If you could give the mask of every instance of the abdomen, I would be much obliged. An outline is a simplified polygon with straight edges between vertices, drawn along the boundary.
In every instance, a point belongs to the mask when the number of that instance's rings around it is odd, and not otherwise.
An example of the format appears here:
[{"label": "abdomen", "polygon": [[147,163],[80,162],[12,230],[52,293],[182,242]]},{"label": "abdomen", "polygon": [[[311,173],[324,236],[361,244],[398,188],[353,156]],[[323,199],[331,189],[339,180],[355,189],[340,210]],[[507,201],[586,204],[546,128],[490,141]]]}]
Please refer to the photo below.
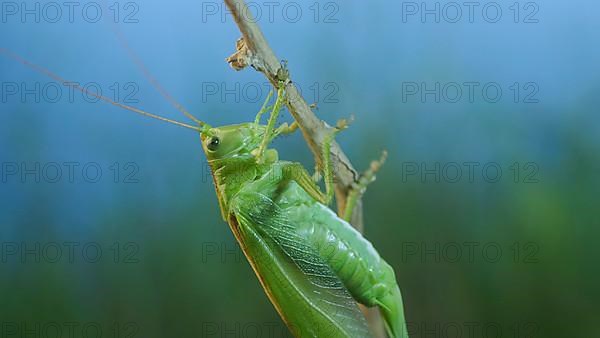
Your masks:
[{"label": "abdomen", "polygon": [[297,233],[313,247],[338,276],[355,300],[367,306],[378,306],[383,314],[386,328],[390,337],[408,337],[404,316],[403,303],[400,290],[397,284],[393,268],[382,259],[369,241],[365,238],[349,224],[340,218],[330,209],[314,200],[301,188],[296,183],[292,182],[283,191],[277,201],[278,205],[297,228]]}]

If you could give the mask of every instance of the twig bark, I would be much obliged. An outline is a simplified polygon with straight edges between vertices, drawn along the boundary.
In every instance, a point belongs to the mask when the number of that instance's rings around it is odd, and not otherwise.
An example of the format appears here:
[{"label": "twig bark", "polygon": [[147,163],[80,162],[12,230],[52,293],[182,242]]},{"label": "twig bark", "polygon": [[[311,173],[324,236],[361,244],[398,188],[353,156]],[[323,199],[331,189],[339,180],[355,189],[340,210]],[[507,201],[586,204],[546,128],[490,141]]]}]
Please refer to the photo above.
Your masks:
[{"label": "twig bark", "polygon": [[[243,37],[236,42],[236,52],[227,59],[231,66],[238,71],[249,66],[263,73],[272,84],[276,86],[280,80],[281,63],[268,44],[262,32],[252,17],[244,0],[224,0],[232,15]],[[322,167],[321,146],[325,138],[331,131],[329,126],[323,121],[317,117],[303,98],[291,80],[286,85],[287,105],[288,109],[298,124],[303,135],[319,166]],[[338,144],[334,141],[331,145],[331,157],[335,176],[336,198],[339,215],[344,213],[348,193],[358,178],[357,172]],[[379,312],[375,309],[362,308],[376,337],[385,337]],[[361,232],[363,231],[363,221],[362,202],[358,199],[352,217],[352,225]]]}]

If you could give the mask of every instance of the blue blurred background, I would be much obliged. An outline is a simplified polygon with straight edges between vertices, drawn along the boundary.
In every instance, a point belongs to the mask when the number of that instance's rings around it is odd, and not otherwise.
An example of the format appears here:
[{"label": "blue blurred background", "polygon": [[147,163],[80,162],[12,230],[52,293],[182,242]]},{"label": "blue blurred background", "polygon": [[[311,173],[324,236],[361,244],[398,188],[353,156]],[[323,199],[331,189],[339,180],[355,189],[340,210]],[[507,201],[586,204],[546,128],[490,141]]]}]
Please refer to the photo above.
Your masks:
[{"label": "blue blurred background", "polygon": [[[252,10],[277,56],[288,61],[291,74],[308,101],[317,103],[316,113],[330,124],[353,113],[356,122],[337,138],[356,167],[364,168],[386,148],[390,158],[365,196],[365,234],[395,269],[403,293],[411,337],[599,337],[598,321],[598,266],[599,118],[600,60],[598,2],[590,1],[475,2],[471,10],[465,3],[380,1],[252,2]],[[2,338],[35,331],[39,338],[74,330],[75,336],[134,337],[290,337],[265,295],[221,216],[196,133],[149,119],[86,97],[4,56],[0,60],[1,99],[0,128],[0,277]],[[235,72],[223,60],[233,52],[239,31],[221,1],[132,1],[64,2],[2,1],[0,46],[119,102],[183,121],[183,117],[159,95],[132,61],[114,31],[120,31],[161,84],[195,115],[213,125],[251,121],[269,91],[263,75],[251,70]],[[281,157],[313,167],[311,155],[299,134],[275,141]]]}]

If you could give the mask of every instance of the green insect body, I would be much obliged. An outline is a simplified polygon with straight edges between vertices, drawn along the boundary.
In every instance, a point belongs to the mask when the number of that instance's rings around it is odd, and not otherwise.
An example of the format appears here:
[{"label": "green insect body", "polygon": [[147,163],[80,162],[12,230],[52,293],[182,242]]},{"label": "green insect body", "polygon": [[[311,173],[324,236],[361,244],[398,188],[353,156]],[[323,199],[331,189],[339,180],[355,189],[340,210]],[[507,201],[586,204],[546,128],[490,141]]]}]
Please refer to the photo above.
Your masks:
[{"label": "green insect body", "polygon": [[[390,337],[407,337],[401,297],[393,269],[382,259],[370,243],[345,220],[339,217],[327,206],[332,194],[331,181],[326,179],[326,193],[322,193],[308,172],[298,163],[280,161],[276,150],[266,148],[269,142],[279,135],[289,133],[296,129],[295,125],[274,128],[274,122],[284,98],[281,88],[267,125],[257,123],[265,109],[264,105],[255,122],[215,128],[204,125],[201,132],[202,144],[211,168],[223,219],[227,221],[247,258],[271,301],[292,332],[298,337],[370,337],[364,316],[358,307],[356,301],[368,306],[380,306]],[[325,177],[331,177],[329,146],[335,132],[324,144]]]},{"label": "green insect body", "polygon": [[[196,122],[198,126],[189,125],[119,103],[75,85],[76,90],[135,113],[198,131],[212,172],[222,216],[228,223],[269,298],[284,321],[297,337],[370,337],[366,319],[357,305],[357,301],[367,306],[378,306],[382,312],[388,333],[392,337],[408,337],[404,318],[402,300],[393,270],[379,255],[370,243],[346,221],[352,216],[352,207],[368,183],[373,179],[372,175],[363,175],[354,190],[349,193],[344,217],[340,218],[327,206],[333,196],[331,163],[329,146],[335,135],[335,131],[324,141],[322,154],[326,193],[321,192],[315,181],[299,163],[280,161],[276,150],[268,149],[268,145],[275,137],[296,131],[297,123],[275,127],[275,122],[284,100],[283,85],[280,88],[267,125],[259,124],[261,115],[267,111],[272,92],[253,122],[214,128],[192,116],[180,106],[176,105],[185,115]],[[0,52],[34,70],[63,83],[70,82],[44,68],[29,62],[8,50],[0,48]]]}]

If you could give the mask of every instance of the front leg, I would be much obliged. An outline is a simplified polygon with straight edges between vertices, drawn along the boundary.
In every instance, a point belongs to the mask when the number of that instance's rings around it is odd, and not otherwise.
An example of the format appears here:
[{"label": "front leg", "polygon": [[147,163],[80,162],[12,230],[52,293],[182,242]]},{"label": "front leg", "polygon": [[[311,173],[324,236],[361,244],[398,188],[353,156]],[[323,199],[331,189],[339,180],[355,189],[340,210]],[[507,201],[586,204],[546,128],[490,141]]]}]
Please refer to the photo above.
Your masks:
[{"label": "front leg", "polygon": [[257,156],[257,160],[260,164],[264,162],[264,154],[267,147],[271,140],[276,136],[275,131],[275,124],[280,111],[284,101],[285,101],[285,94],[284,85],[280,83],[277,93],[277,98],[270,115],[263,137],[262,141],[258,149]]},{"label": "front leg", "polygon": [[261,108],[257,114],[254,121],[255,125],[259,125],[260,124],[260,120],[263,114],[273,107],[271,107],[268,105],[273,95],[273,90],[270,90],[268,94],[266,99]]}]

